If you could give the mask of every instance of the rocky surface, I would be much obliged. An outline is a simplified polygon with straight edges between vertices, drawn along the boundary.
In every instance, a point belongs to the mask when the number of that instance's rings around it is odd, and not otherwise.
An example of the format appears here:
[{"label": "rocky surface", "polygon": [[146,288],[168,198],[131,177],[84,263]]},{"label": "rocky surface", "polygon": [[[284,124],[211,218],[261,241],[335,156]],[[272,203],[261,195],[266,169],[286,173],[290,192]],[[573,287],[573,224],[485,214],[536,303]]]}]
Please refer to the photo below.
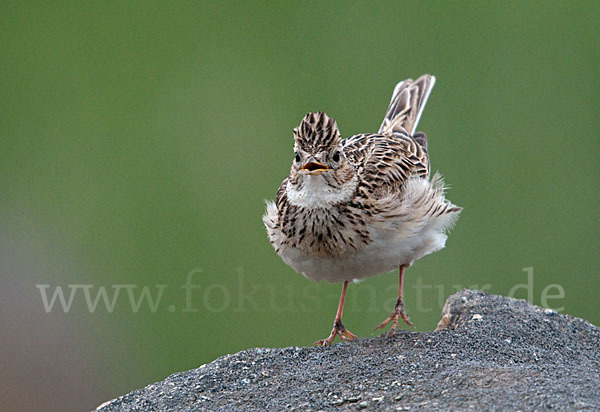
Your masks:
[{"label": "rocky surface", "polygon": [[464,289],[447,300],[437,332],[398,331],[395,336],[361,339],[327,348],[313,347],[293,347],[281,349],[251,349],[222,357],[197,369],[175,374],[162,381],[120,397],[101,406],[99,411],[255,411],[278,410],[316,411],[323,410],[380,410],[457,411],[474,410],[503,411],[596,411],[600,410],[600,329],[586,321],[539,308],[524,301]]}]

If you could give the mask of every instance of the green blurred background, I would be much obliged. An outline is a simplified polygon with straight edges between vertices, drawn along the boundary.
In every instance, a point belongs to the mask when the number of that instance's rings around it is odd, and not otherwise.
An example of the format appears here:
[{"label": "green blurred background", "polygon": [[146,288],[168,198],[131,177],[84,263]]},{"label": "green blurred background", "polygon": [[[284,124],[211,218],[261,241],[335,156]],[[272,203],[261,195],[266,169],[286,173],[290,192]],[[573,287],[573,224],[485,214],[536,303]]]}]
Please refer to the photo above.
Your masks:
[{"label": "green blurred background", "polygon": [[[564,290],[564,298],[548,300],[547,305],[599,325],[599,182],[600,2],[157,2],[3,2],[0,6],[1,37],[0,62],[0,218],[1,322],[0,393],[4,410],[87,411],[104,401],[179,371],[194,368],[221,355],[252,347],[304,346],[328,335],[341,286],[311,283],[287,267],[269,246],[261,220],[265,199],[273,198],[292,161],[292,131],[307,111],[324,110],[338,120],[343,136],[377,130],[396,82],[425,73],[435,74],[438,80],[418,128],[429,134],[432,168],[441,171],[451,186],[447,197],[465,209],[444,250],[418,262],[407,272],[406,305],[417,331],[434,329],[445,297],[461,287],[482,287],[505,296],[513,286],[528,282],[524,268],[533,267],[533,302],[540,305],[543,288],[556,283]],[[144,303],[135,314],[123,289],[111,314],[102,304],[91,314],[79,289],[67,314],[57,305],[46,314],[38,285],[47,284],[50,295],[56,286],[92,285],[92,297],[100,286],[136,285],[136,297],[146,285],[156,298],[156,285],[166,285],[155,313]],[[396,286],[396,274],[388,273],[351,286],[344,321],[358,336],[372,336],[371,329],[389,314]],[[186,312],[184,282],[191,271],[193,312]],[[523,287],[515,296],[528,297]]]}]

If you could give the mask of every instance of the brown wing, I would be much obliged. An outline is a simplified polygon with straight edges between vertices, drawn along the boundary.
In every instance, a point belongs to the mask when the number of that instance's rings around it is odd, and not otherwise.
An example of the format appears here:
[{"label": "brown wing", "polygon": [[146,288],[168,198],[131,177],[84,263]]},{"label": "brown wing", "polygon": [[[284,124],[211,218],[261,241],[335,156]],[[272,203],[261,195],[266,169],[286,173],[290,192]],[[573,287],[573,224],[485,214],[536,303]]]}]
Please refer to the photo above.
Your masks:
[{"label": "brown wing", "polygon": [[427,153],[416,140],[405,134],[397,132],[389,135],[377,134],[362,134],[353,136],[344,140],[344,154],[357,170],[359,178],[368,191],[373,194],[399,190],[407,179],[411,176],[429,177],[429,162]]},{"label": "brown wing", "polygon": [[344,154],[357,169],[362,185],[366,189],[367,195],[399,190],[410,176],[429,177],[429,160],[427,152],[427,136],[422,132],[414,133],[429,95],[435,83],[435,77],[427,74],[421,76],[415,81],[408,79],[397,84],[394,90],[388,110],[377,134],[362,134],[353,136],[344,140]]}]

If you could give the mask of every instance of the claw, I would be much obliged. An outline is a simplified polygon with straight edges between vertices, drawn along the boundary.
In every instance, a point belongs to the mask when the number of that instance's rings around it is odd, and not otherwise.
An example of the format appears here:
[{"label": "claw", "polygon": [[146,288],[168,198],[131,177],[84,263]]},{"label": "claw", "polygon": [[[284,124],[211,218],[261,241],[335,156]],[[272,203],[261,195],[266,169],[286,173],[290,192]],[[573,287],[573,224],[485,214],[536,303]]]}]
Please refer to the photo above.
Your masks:
[{"label": "claw", "polygon": [[398,298],[397,302],[394,309],[390,315],[381,323],[373,330],[382,329],[391,321],[393,321],[393,323],[389,333],[393,335],[398,325],[398,318],[400,317],[407,325],[412,326],[413,325],[409,318],[406,314],[404,310],[404,304],[402,299]]},{"label": "claw", "polygon": [[341,321],[336,321],[332,330],[329,336],[325,339],[319,340],[314,342],[313,346],[331,346],[336,336],[339,336],[343,341],[348,342],[353,340],[358,337],[345,328]]}]

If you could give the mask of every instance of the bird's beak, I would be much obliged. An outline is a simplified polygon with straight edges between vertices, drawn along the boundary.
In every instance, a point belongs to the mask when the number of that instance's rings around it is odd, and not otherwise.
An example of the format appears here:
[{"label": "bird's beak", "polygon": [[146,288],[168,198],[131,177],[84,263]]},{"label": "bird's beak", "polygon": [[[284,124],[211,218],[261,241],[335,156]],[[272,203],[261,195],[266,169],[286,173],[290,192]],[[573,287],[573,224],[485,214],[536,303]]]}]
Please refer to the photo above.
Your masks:
[{"label": "bird's beak", "polygon": [[304,165],[302,166],[301,170],[308,172],[310,174],[319,174],[328,170],[329,168],[328,166],[315,160],[314,157],[310,157]]}]

